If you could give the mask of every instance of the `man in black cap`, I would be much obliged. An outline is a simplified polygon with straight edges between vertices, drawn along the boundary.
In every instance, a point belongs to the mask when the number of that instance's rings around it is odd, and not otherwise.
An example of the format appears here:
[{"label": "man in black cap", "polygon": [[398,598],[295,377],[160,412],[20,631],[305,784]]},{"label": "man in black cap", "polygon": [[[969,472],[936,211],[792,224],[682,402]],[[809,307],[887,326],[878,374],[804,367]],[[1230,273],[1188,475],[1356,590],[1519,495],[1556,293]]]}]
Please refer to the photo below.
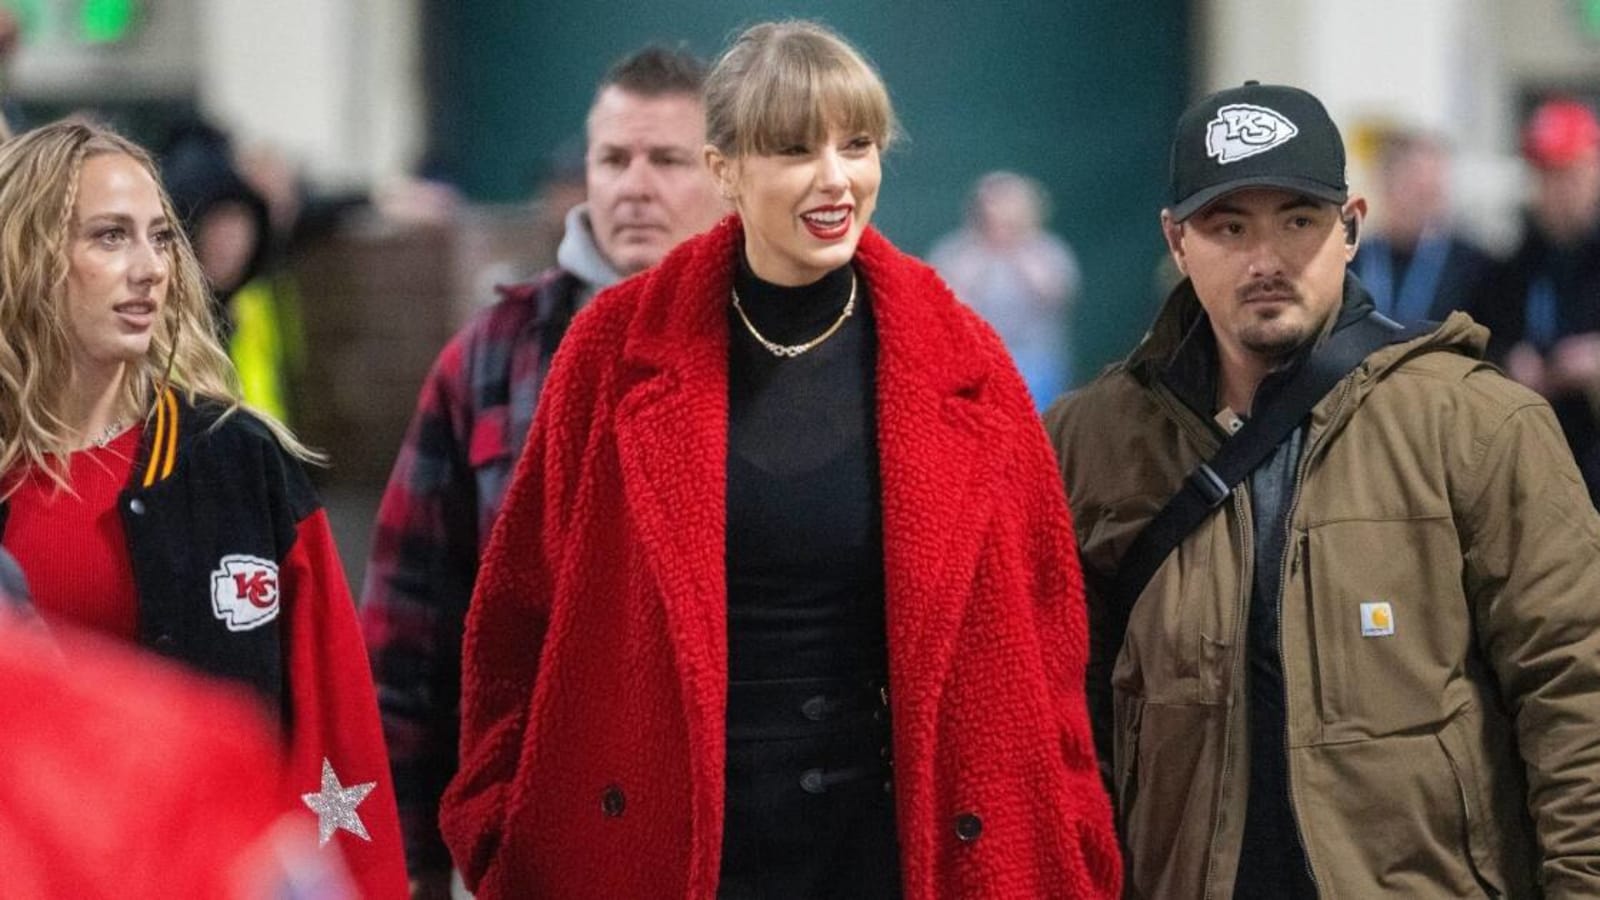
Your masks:
[{"label": "man in black cap", "polygon": [[1136,351],[1089,386],[1060,400],[1046,415],[1074,513],[1092,626],[1089,695],[1103,765],[1115,799],[1133,897],[1600,896],[1600,565],[1600,524],[1547,404],[1480,361],[1488,333],[1463,314],[1406,329],[1375,313],[1369,293],[1345,269],[1355,251],[1367,202],[1347,191],[1343,140],[1320,101],[1298,88],[1250,83],[1203,98],[1180,118],[1171,152],[1171,202],[1160,218],[1170,254],[1184,276]]}]

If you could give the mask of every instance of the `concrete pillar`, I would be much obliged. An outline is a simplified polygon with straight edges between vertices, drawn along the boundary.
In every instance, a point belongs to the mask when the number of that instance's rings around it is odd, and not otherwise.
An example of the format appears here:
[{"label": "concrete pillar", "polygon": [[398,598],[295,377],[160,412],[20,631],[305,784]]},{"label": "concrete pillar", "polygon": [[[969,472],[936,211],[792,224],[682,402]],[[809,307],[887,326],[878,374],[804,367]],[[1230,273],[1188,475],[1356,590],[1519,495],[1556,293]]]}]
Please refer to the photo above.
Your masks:
[{"label": "concrete pillar", "polygon": [[412,164],[422,144],[422,102],[420,77],[419,0],[208,0],[199,6],[199,76],[196,86],[202,109],[248,141],[265,141],[281,147],[321,185],[331,187],[371,184],[401,173]]}]

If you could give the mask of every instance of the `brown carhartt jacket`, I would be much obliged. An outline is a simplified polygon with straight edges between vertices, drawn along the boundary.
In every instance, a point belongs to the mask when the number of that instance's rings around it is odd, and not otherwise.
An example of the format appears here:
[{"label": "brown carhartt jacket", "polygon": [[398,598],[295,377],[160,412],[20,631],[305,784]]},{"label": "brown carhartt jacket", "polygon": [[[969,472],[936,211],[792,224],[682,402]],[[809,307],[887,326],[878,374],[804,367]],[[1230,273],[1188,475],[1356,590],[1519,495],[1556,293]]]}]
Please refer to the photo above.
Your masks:
[{"label": "brown carhartt jacket", "polygon": [[[1313,409],[1289,514],[1280,620],[1291,803],[1321,897],[1600,897],[1600,523],[1546,403],[1479,360],[1488,332],[1458,312],[1429,335],[1376,351]],[[1091,709],[1115,795],[1129,897],[1172,899],[1232,897],[1246,806],[1249,753],[1245,635],[1253,562],[1249,496],[1243,486],[1169,556],[1132,609],[1125,636],[1105,633],[1105,590],[1130,543],[1198,462],[1214,453],[1222,433],[1163,386],[1159,374],[1202,311],[1185,281],[1134,354],[1046,413],[1077,527],[1095,640],[1105,649],[1089,668]]]}]

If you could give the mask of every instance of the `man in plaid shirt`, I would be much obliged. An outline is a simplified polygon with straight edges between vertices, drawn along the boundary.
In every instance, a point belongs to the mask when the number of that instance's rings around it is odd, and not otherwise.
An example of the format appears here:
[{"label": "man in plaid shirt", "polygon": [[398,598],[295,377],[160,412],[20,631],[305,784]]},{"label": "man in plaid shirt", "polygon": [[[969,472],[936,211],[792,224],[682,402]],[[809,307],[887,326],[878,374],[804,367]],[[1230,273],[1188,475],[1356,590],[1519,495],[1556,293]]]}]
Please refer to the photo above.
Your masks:
[{"label": "man in plaid shirt", "polygon": [[482,552],[526,437],[551,358],[573,315],[600,289],[657,263],[680,241],[713,225],[725,210],[699,157],[705,141],[704,109],[700,96],[705,64],[683,51],[650,46],[618,62],[601,81],[587,119],[586,202],[569,211],[555,266],[531,282],[501,289],[501,300],[477,316],[447,344],[428,375],[382,502],[363,592],[362,614],[394,776],[414,897],[448,897],[451,863],[437,829],[439,796],[457,768],[460,659],[463,624]]}]

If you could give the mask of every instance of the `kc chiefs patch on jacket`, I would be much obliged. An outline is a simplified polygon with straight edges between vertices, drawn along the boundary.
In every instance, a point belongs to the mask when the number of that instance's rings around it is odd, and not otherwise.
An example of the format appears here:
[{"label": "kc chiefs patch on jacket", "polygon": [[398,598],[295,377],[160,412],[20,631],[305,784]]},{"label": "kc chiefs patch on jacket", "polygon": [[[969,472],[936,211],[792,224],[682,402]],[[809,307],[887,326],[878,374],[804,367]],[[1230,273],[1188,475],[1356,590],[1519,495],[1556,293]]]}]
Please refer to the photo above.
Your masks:
[{"label": "kc chiefs patch on jacket", "polygon": [[249,686],[281,725],[285,756],[284,804],[315,821],[325,845],[336,845],[364,897],[405,897],[407,889],[397,818],[373,687],[352,601],[325,514],[302,467],[282,450],[267,427],[244,411],[224,417],[218,404],[193,405],[167,390],[144,433],[130,483],[117,499],[136,582],[140,645],[208,674]]}]

